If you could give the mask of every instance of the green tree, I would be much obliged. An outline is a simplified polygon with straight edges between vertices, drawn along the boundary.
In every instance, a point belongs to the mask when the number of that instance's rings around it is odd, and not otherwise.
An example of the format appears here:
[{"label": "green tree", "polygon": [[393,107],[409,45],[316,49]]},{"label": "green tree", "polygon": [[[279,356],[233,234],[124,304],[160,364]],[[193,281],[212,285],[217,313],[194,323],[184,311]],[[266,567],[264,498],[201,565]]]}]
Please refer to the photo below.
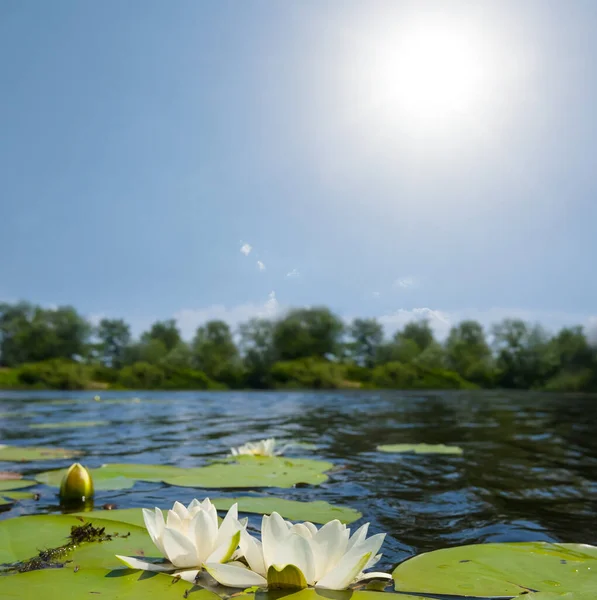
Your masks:
[{"label": "green tree", "polygon": [[399,338],[396,336],[394,340],[388,343],[380,345],[376,354],[376,364],[381,365],[392,362],[399,362],[405,364],[413,363],[421,353],[421,349],[413,339],[405,338]]},{"label": "green tree", "polygon": [[550,349],[549,338],[540,326],[531,326],[519,319],[506,319],[493,327],[494,345],[497,355],[498,386],[509,388],[532,389],[544,384],[547,378],[554,368],[554,359]]},{"label": "green tree", "polygon": [[193,353],[189,345],[186,342],[182,341],[162,358],[161,363],[165,366],[180,369],[190,369],[193,365]]},{"label": "green tree", "polygon": [[103,364],[115,368],[120,368],[124,365],[125,352],[127,347],[130,343],[131,339],[130,327],[123,319],[102,319],[99,324],[97,330],[97,335],[100,341],[99,347],[100,351],[100,359]]},{"label": "green tree", "polygon": [[35,312],[35,306],[25,302],[20,302],[16,304],[4,303],[0,303],[0,365],[7,367],[13,367],[28,361],[30,353],[29,347],[31,338],[31,321]]},{"label": "green tree", "polygon": [[234,342],[230,328],[226,322],[219,320],[213,320],[198,328],[192,346],[194,365],[210,377],[232,385],[239,375],[240,363],[238,350]]},{"label": "green tree", "polygon": [[163,362],[169,354],[169,351],[165,344],[161,339],[155,338],[147,338],[139,343],[136,349],[135,362],[141,362],[153,365],[157,365]]},{"label": "green tree", "polygon": [[175,348],[181,341],[180,332],[176,325],[176,321],[172,319],[164,321],[158,321],[153,324],[148,332],[144,333],[141,338],[141,342],[145,343],[151,340],[160,340],[168,353]]},{"label": "green tree", "polygon": [[383,326],[375,319],[361,319],[357,318],[353,320],[350,329],[350,334],[352,338],[351,348],[353,357],[358,364],[371,368],[375,363],[378,350],[383,341]]},{"label": "green tree", "polygon": [[485,337],[483,327],[477,321],[467,320],[451,328],[445,345],[446,351],[446,360],[448,368],[454,370],[467,380],[483,385],[490,385],[493,378],[493,369],[491,351]]},{"label": "green tree", "polygon": [[28,362],[34,362],[61,358],[70,359],[86,357],[90,348],[89,342],[91,327],[87,321],[77,313],[74,308],[66,306],[55,309],[47,309],[22,302],[14,305],[6,304],[0,305],[0,350],[2,363],[6,366],[14,366]]},{"label": "green tree", "polygon": [[407,323],[404,328],[395,334],[395,341],[398,342],[405,340],[411,340],[416,343],[421,352],[423,351],[434,342],[434,336],[428,320],[420,320]]},{"label": "green tree", "polygon": [[280,360],[292,360],[300,358],[315,357],[323,358],[329,355],[336,356],[341,346],[341,339],[344,328],[342,321],[327,308],[323,307],[292,310],[274,325],[273,342],[276,358]]},{"label": "green tree", "polygon": [[241,324],[239,328],[240,340],[240,347],[245,368],[245,381],[250,387],[265,388],[269,386],[269,376],[270,370],[275,361],[275,352],[273,341],[274,324],[270,320],[254,318],[246,323]]}]

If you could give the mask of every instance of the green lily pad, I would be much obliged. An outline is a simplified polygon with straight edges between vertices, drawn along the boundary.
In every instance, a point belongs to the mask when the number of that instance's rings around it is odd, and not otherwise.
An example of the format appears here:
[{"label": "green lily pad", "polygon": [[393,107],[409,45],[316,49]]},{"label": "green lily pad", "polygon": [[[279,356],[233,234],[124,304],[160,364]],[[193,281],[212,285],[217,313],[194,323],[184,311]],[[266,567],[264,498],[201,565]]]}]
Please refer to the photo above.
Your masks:
[{"label": "green lily pad", "polygon": [[4,506],[10,505],[14,503],[14,500],[10,499],[6,497],[0,497],[0,506]]},{"label": "green lily pad", "polygon": [[34,499],[37,495],[31,492],[18,491],[14,491],[4,491],[0,492],[0,496],[11,500],[15,500]]},{"label": "green lily pad", "polygon": [[[129,488],[138,480],[150,482],[162,482],[175,486],[205,488],[233,488],[290,487],[297,483],[318,484],[328,479],[324,472],[334,467],[331,463],[307,459],[287,459],[280,457],[261,457],[243,456],[232,462],[219,463],[201,467],[186,469],[172,466],[137,464],[110,464],[90,470],[96,490],[112,490]],[[66,469],[62,470],[50,471],[36,475],[36,481],[58,488]]]},{"label": "green lily pad", "polygon": [[335,506],[323,501],[304,502],[279,498],[271,496],[267,497],[246,496],[233,498],[218,498],[211,500],[219,510],[227,510],[237,501],[240,512],[245,513],[270,514],[275,511],[285,518],[294,521],[310,521],[314,523],[324,524],[332,520],[337,519],[344,523],[352,523],[363,516],[360,512],[350,507],[344,506]]},{"label": "green lily pad", "polygon": [[254,488],[269,487],[288,488],[299,483],[317,485],[327,480],[326,472],[333,468],[333,463],[309,459],[289,459],[282,457],[265,457],[241,456],[234,462],[214,464],[194,469],[184,469],[182,475],[164,478],[164,482],[170,485],[186,487],[209,488]]},{"label": "green lily pad", "polygon": [[[95,491],[112,491],[132,488],[137,480],[137,479],[116,475],[110,471],[104,472],[102,467],[97,469],[88,469],[92,476]],[[35,477],[37,482],[45,484],[49,486],[59,488],[63,477],[66,473],[68,469],[61,469],[59,470],[49,471],[37,474]]]},{"label": "green lily pad", "polygon": [[564,593],[552,592],[538,592],[517,596],[514,600],[595,600],[595,592],[590,592],[581,593],[573,592]]},{"label": "green lily pad", "polygon": [[[274,497],[249,497],[223,498],[212,498],[211,500],[218,510],[227,510],[237,501],[239,508],[239,512],[244,513],[271,514],[275,510],[285,518],[295,521],[309,521],[322,524],[334,519],[337,519],[345,523],[351,523],[362,517],[361,513],[349,507],[331,505],[324,501],[304,502],[288,500]],[[144,523],[141,508],[105,510],[77,513],[77,514],[88,518],[100,518],[106,520],[118,521],[144,527]],[[154,506],[147,506],[148,509]]]},{"label": "green lily pad", "polygon": [[219,596],[214,593],[162,574],[154,574],[148,577],[144,574],[126,569],[109,572],[104,570],[81,567],[76,573],[71,569],[47,569],[3,577],[1,584],[3,598],[13,600],[30,600],[36,598],[47,600],[82,599],[86,598],[134,600],[180,600],[185,597],[191,600],[220,600]]},{"label": "green lily pad", "polygon": [[266,591],[258,591],[253,594],[245,594],[234,596],[234,600],[432,600],[426,597],[418,595],[416,596],[375,591],[363,590],[352,590],[336,591],[308,588],[292,593],[286,593],[280,594],[280,590]]},{"label": "green lily pad", "polygon": [[378,451],[390,453],[405,453],[428,454],[448,454],[459,455],[463,454],[462,448],[455,446],[449,446],[442,444],[404,444],[382,445],[377,447]]},{"label": "green lily pad", "polygon": [[19,517],[0,522],[0,563],[10,563],[27,560],[37,555],[40,549],[55,548],[65,544],[68,540],[72,526],[80,526],[88,522],[98,528],[104,527],[107,534],[119,534],[127,537],[113,537],[111,541],[83,543],[75,547],[73,551],[67,553],[65,560],[73,560],[67,565],[71,568],[78,563],[81,567],[110,569],[120,566],[114,554],[158,556],[158,552],[144,528],[128,524],[105,520],[65,515],[37,515]]},{"label": "green lily pad", "polygon": [[43,460],[68,459],[83,454],[79,451],[60,448],[40,447],[14,446],[0,445],[0,461],[15,462],[26,462]]},{"label": "green lily pad", "polygon": [[0,493],[9,490],[15,490],[24,488],[31,487],[37,484],[37,481],[27,480],[6,480],[4,481],[0,481]]},{"label": "green lily pad", "polygon": [[107,421],[69,421],[65,422],[56,422],[42,423],[32,424],[28,427],[35,429],[63,429],[84,428],[89,427],[102,426],[110,423]]},{"label": "green lily pad", "polygon": [[394,579],[396,591],[433,594],[477,596],[514,596],[531,591],[583,592],[597,589],[597,547],[580,544],[553,544],[541,542],[527,543],[481,544],[444,549],[422,554],[407,560],[396,567],[392,574]]}]

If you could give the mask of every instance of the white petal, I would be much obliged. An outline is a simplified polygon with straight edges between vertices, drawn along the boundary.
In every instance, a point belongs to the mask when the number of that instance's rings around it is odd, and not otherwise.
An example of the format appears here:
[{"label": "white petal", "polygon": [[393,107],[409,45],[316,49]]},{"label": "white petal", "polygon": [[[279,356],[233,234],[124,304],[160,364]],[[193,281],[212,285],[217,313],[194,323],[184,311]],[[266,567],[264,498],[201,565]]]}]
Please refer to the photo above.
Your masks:
[{"label": "white petal", "polygon": [[359,543],[355,544],[347,553],[347,555],[350,554],[355,553],[359,554],[370,553],[372,558],[376,556],[385,538],[385,534],[376,534]]},{"label": "white petal", "polygon": [[266,575],[266,570],[263,555],[263,550],[261,541],[257,540],[247,532],[244,530],[241,531],[240,546],[240,550],[247,561],[251,569],[265,577]]},{"label": "white petal", "polygon": [[166,527],[177,530],[183,533],[183,524],[182,520],[178,514],[172,510],[169,510],[166,520]]},{"label": "white petal", "polygon": [[315,564],[315,579],[319,580],[329,571],[335,568],[346,551],[349,535],[345,525],[336,519],[325,524],[312,539],[311,546],[314,554]]},{"label": "white petal", "polygon": [[221,525],[220,525],[216,541],[216,545],[218,546],[224,543],[233,535],[242,528],[242,527],[238,520],[238,507],[236,502],[229,510],[223,520]]},{"label": "white petal", "polygon": [[292,565],[296,567],[303,573],[308,584],[312,584],[315,579],[315,566],[313,553],[309,541],[296,533],[292,533],[287,536],[284,543],[279,545],[277,551],[273,564],[279,570],[288,565]]},{"label": "white petal", "polygon": [[142,509],[142,512],[146,528],[153,542],[162,555],[164,554],[163,543],[162,545],[161,537],[165,526],[162,512],[159,508],[155,508],[155,511],[147,509]]},{"label": "white petal", "polygon": [[369,523],[365,523],[350,537],[347,548],[347,551],[351,549],[356,543],[359,543],[365,539],[369,528]]},{"label": "white petal", "polygon": [[392,580],[392,575],[384,572],[370,572],[368,573],[361,573],[357,578],[358,581],[362,581],[374,579]]},{"label": "white petal", "polygon": [[303,524],[309,529],[313,537],[314,536],[317,534],[317,528],[313,523],[309,522],[304,522]]},{"label": "white petal", "polygon": [[179,516],[181,520],[188,518],[188,513],[187,509],[183,504],[178,501],[176,501],[173,506],[172,510]]},{"label": "white petal", "polygon": [[248,569],[238,566],[234,566],[229,564],[213,563],[205,563],[205,570],[219,583],[225,586],[239,588],[245,588],[253,586],[263,586],[267,585],[267,580],[260,575]]},{"label": "white petal", "polygon": [[188,570],[178,571],[174,573],[169,574],[174,577],[178,577],[190,583],[195,583],[195,580],[200,572],[200,570]]},{"label": "white petal", "polygon": [[347,554],[339,564],[325,575],[322,579],[315,584],[318,587],[335,590],[341,590],[345,589],[358,577],[371,555],[369,552],[362,555],[354,553],[352,555]]},{"label": "white petal", "polygon": [[274,512],[270,516],[264,515],[262,519],[262,538],[263,552],[266,572],[271,565],[277,562],[278,549],[284,546],[285,541],[290,532],[287,524],[278,513]]},{"label": "white petal", "polygon": [[176,570],[176,567],[170,563],[152,563],[145,560],[134,557],[128,557],[119,555],[115,555],[117,559],[118,559],[128,567],[132,569],[137,569],[158,572],[171,572]]},{"label": "white petal", "polygon": [[213,551],[215,546],[218,533],[217,525],[206,511],[199,510],[191,522],[189,529],[189,533],[194,539],[194,543],[197,550],[198,564],[202,564]]},{"label": "white petal", "polygon": [[201,508],[201,504],[199,500],[195,498],[195,499],[192,500],[187,507],[187,511],[191,512],[190,511],[196,508]]},{"label": "white petal", "polygon": [[227,540],[226,540],[213,551],[207,558],[205,562],[215,563],[219,562],[224,563],[230,560],[233,556],[239,544],[241,532],[241,530],[239,530]]},{"label": "white petal", "polygon": [[372,568],[376,564],[378,563],[382,556],[382,554],[381,553],[372,557],[369,561],[364,568],[365,569],[363,570]]},{"label": "white petal", "polygon": [[311,531],[306,525],[302,523],[298,523],[293,525],[290,529],[291,532],[300,535],[306,539],[310,540],[313,536]]},{"label": "white petal", "polygon": [[164,531],[162,539],[166,556],[176,567],[183,568],[200,567],[197,555],[197,550],[192,540],[177,530],[166,527]]}]

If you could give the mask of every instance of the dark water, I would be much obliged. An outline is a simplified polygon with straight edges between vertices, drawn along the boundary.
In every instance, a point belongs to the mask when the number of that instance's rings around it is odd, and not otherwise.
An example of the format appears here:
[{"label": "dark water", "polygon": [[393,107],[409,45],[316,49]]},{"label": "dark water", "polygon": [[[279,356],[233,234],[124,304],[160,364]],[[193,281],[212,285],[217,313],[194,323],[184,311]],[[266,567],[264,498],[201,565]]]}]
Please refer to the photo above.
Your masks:
[{"label": "dark water", "polygon": [[[230,447],[268,436],[316,444],[319,450],[296,450],[288,454],[324,458],[342,466],[323,486],[294,489],[267,489],[263,493],[301,500],[321,499],[358,508],[372,525],[371,532],[387,532],[382,567],[389,568],[413,553],[468,543],[542,540],[597,543],[597,397],[586,395],[541,395],[530,393],[360,393],[193,393],[102,393],[102,402],[93,402],[93,393],[0,393],[0,444],[55,445],[86,451],[85,465],[96,466],[109,462],[135,462],[198,466],[227,453]],[[238,491],[197,490],[140,482],[131,490],[96,493],[96,507],[111,502],[122,508],[144,505],[167,506],[175,500],[190,501],[193,497],[238,495]],[[423,442],[456,444],[464,448],[464,456],[383,454],[375,451],[378,444]],[[23,501],[10,512],[0,513],[0,519],[21,514],[57,511],[55,490],[39,485],[40,501]],[[78,429],[54,430],[30,428],[30,424],[74,420],[109,420],[109,425]],[[19,469],[26,474],[68,465],[71,461],[18,464],[0,462],[0,470]],[[141,402],[109,403],[113,400],[140,397]]]}]

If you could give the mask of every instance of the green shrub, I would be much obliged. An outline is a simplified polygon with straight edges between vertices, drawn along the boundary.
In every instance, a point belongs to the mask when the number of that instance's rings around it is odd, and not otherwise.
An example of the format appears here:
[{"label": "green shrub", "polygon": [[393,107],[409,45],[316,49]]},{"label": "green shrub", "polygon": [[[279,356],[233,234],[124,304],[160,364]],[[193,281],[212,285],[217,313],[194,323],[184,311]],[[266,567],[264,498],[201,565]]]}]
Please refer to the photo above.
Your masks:
[{"label": "green shrub", "polygon": [[17,377],[20,385],[48,389],[73,390],[87,389],[90,383],[90,375],[89,368],[78,363],[61,359],[55,359],[36,363],[32,363],[23,365],[19,368]]},{"label": "green shrub", "polygon": [[123,368],[120,372],[117,382],[120,386],[131,389],[151,389],[161,387],[164,377],[164,373],[163,369],[145,362],[137,362],[132,365]]},{"label": "green shrub", "polygon": [[225,389],[226,386],[215,382],[202,372],[186,368],[180,368],[169,366],[158,366],[142,362],[138,362],[130,366],[123,368],[120,372],[117,383],[118,386],[130,389],[151,389],[186,390]]},{"label": "green shrub", "polygon": [[18,378],[18,369],[10,368],[0,368],[0,389],[7,389],[17,387],[21,385]]},{"label": "green shrub", "polygon": [[560,373],[548,380],[543,389],[547,391],[568,392],[581,392],[594,391],[593,381],[594,373],[591,369],[584,369],[576,371],[564,371]]},{"label": "green shrub", "polygon": [[383,388],[404,389],[475,389],[475,385],[465,380],[455,372],[442,369],[432,369],[405,364],[398,362],[392,362],[376,367],[373,372],[372,382],[375,386]]},{"label": "green shrub", "polygon": [[297,360],[277,362],[271,368],[270,374],[274,387],[309,389],[336,389],[345,387],[345,369],[342,365],[315,358],[306,358]]}]

